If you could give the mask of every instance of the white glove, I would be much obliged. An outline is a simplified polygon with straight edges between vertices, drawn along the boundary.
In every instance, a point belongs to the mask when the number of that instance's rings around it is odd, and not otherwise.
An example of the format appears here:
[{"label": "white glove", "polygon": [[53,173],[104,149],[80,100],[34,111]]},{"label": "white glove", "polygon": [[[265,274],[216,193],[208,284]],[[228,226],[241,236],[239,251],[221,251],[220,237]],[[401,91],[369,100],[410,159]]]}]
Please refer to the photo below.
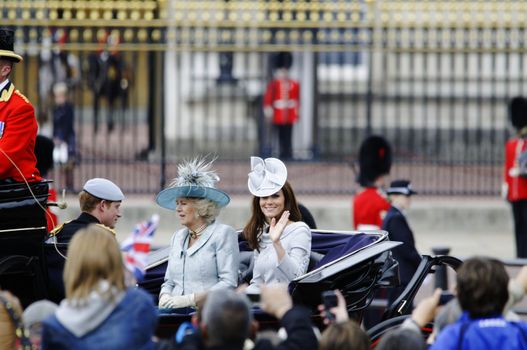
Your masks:
[{"label": "white glove", "polygon": [[194,307],[196,306],[194,294],[183,295],[179,296],[171,296],[168,294],[162,294],[159,299],[159,308],[175,308]]},{"label": "white glove", "polygon": [[506,183],[502,183],[501,190],[501,196],[503,199],[507,199],[508,191],[508,184]]}]

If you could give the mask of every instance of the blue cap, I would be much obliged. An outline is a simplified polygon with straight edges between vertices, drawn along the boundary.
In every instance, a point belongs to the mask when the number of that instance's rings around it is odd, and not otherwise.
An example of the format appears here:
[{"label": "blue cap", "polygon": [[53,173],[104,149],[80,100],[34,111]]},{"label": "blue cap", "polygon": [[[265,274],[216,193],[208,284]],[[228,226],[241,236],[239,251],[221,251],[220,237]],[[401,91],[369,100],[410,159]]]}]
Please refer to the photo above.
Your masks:
[{"label": "blue cap", "polygon": [[386,192],[389,195],[395,194],[399,194],[409,196],[416,194],[418,193],[412,189],[410,181],[406,180],[395,180],[391,182],[390,186]]}]

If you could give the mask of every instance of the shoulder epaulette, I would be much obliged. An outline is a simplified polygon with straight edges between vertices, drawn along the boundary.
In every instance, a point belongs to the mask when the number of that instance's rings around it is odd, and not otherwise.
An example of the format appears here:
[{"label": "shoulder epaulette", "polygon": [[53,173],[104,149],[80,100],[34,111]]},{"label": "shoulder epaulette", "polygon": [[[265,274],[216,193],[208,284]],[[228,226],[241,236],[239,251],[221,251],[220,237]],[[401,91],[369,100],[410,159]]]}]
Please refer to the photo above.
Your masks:
[{"label": "shoulder epaulette", "polygon": [[95,225],[107,230],[108,231],[114,235],[115,237],[116,235],[116,231],[113,229],[103,224],[98,223],[96,224]]},{"label": "shoulder epaulette", "polygon": [[15,90],[15,94],[16,94],[23,99],[26,103],[30,104],[30,102],[25,95],[22,94],[19,90]]},{"label": "shoulder epaulette", "polygon": [[14,85],[11,83],[9,87],[10,88],[5,88],[0,91],[0,102],[6,102],[10,99],[12,94],[14,91]]},{"label": "shoulder epaulette", "polygon": [[65,222],[57,226],[51,231],[50,231],[49,235],[51,236],[55,236],[63,229],[65,224],[68,224],[72,220]]}]

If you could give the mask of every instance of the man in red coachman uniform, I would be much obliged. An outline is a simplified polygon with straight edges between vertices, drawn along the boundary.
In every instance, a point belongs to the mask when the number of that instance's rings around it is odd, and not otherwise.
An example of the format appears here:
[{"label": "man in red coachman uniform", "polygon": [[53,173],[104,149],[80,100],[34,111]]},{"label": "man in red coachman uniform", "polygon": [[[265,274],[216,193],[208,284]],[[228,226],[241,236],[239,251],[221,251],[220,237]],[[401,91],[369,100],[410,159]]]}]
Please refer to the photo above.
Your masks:
[{"label": "man in red coachman uniform", "polygon": [[0,182],[10,181],[15,182],[36,182],[42,179],[36,167],[36,159],[34,151],[38,126],[35,116],[33,107],[27,98],[17,90],[9,79],[14,63],[22,62],[22,57],[14,53],[14,32],[6,28],[0,28]]},{"label": "man in red coachman uniform", "polygon": [[275,71],[275,77],[268,85],[264,97],[264,114],[267,120],[272,122],[273,128],[278,134],[280,150],[279,157],[284,160],[292,158],[292,129],[299,117],[299,110],[300,88],[298,81],[294,80],[289,77],[289,70],[292,64],[292,55],[288,52],[280,52],[275,57],[274,65]]},{"label": "man in red coachman uniform", "polygon": [[518,258],[527,258],[527,177],[522,172],[519,160],[519,155],[527,150],[527,99],[523,97],[514,97],[509,104],[509,116],[512,124],[518,133],[506,142],[505,149],[504,180],[504,194],[511,205],[513,213],[517,255]]},{"label": "man in red coachman uniform", "polygon": [[390,171],[392,160],[392,154],[390,144],[383,137],[372,135],[362,142],[359,152],[359,164],[360,168],[357,180],[362,188],[358,191],[353,200],[353,223],[356,230],[378,230],[381,228],[384,216],[389,209],[390,205],[382,188],[385,184],[385,179]]}]

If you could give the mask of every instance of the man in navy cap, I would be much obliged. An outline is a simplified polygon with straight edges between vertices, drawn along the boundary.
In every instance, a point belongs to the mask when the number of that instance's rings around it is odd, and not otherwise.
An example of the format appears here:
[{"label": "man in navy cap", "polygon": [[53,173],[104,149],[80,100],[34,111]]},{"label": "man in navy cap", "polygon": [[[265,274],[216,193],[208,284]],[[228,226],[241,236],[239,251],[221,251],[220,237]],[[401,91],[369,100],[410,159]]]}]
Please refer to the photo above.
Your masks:
[{"label": "man in navy cap", "polygon": [[410,208],[411,196],[417,193],[411,187],[410,181],[406,180],[396,180],[391,182],[390,187],[387,191],[391,201],[391,206],[386,215],[383,221],[382,229],[388,232],[390,240],[404,243],[392,250],[393,256],[399,263],[399,272],[401,285],[390,291],[388,297],[390,305],[396,299],[405,288],[414,274],[421,260],[421,256],[417,251],[412,231],[408,223],[404,211]]},{"label": "man in navy cap", "polygon": [[87,181],[79,195],[80,208],[82,212],[80,216],[74,220],[59,226],[50,233],[57,238],[57,242],[62,243],[68,243],[76,232],[80,229],[92,224],[104,225],[108,229],[115,234],[113,230],[117,221],[121,216],[120,206],[122,201],[125,197],[120,188],[115,184],[109,180],[102,178],[94,178]]}]

